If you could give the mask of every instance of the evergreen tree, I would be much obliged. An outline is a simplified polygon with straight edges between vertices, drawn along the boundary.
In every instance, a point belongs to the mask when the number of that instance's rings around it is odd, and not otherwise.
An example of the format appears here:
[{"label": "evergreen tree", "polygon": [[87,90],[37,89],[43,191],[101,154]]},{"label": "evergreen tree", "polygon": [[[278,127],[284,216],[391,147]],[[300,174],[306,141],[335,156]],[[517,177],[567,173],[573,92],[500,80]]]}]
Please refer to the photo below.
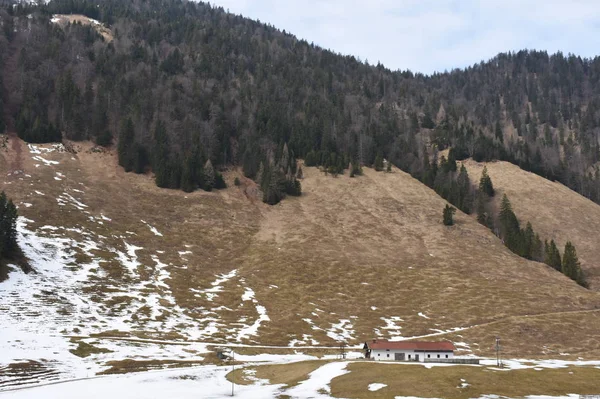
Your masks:
[{"label": "evergreen tree", "polygon": [[[6,126],[4,120],[4,109],[3,102],[1,96],[0,97],[0,134],[3,134],[5,130]],[[2,80],[0,76],[0,85],[2,85]]]},{"label": "evergreen tree", "polygon": [[532,223],[528,222],[525,230],[522,235],[524,240],[523,245],[523,256],[528,259],[534,259],[533,254],[534,256],[534,249],[535,241],[536,237],[532,227]]},{"label": "evergreen tree", "polygon": [[378,154],[375,159],[374,165],[374,169],[377,171],[382,171],[384,167],[383,162],[383,157],[380,155],[382,154]]},{"label": "evergreen tree", "polygon": [[111,146],[113,139],[112,133],[107,129],[105,129],[100,133],[98,134],[96,140],[96,144],[105,147]]},{"label": "evergreen tree", "polygon": [[449,172],[455,172],[457,171],[456,152],[454,148],[451,148],[448,153],[447,168]]},{"label": "evergreen tree", "polygon": [[191,192],[195,190],[195,179],[194,172],[196,168],[195,167],[194,161],[191,156],[188,156],[184,162],[181,175],[181,180],[180,185],[181,189],[185,192]]},{"label": "evergreen tree", "polygon": [[456,181],[458,190],[458,196],[456,205],[459,209],[465,213],[470,214],[472,210],[473,200],[471,190],[471,184],[469,176],[467,171],[464,165],[461,165],[460,171]]},{"label": "evergreen tree", "polygon": [[274,165],[270,169],[269,173],[264,175],[269,177],[262,182],[263,190],[263,202],[264,202],[270,205],[274,205],[280,202],[285,197],[286,189],[286,181],[284,176],[280,169]]},{"label": "evergreen tree", "polygon": [[495,137],[501,142],[505,141],[504,140],[502,129],[499,120],[496,121],[495,130]]},{"label": "evergreen tree", "polygon": [[488,174],[486,165],[484,166],[480,180],[479,187],[479,191],[480,191],[484,193],[489,197],[493,197],[495,193],[493,186],[492,181]]},{"label": "evergreen tree", "polygon": [[562,271],[562,265],[561,256],[559,251],[554,241],[555,240],[551,240],[549,244],[546,240],[545,242],[544,249],[544,262],[551,267],[558,271]]},{"label": "evergreen tree", "polygon": [[133,169],[134,159],[134,126],[131,118],[128,118],[122,122],[121,127],[118,144],[118,150],[117,148],[118,155],[119,165],[123,167],[127,173]]},{"label": "evergreen tree", "polygon": [[298,169],[296,176],[297,179],[303,179],[303,173],[301,165]]},{"label": "evergreen tree", "polygon": [[443,210],[443,224],[447,226],[452,226],[454,223],[453,217],[455,212],[456,212],[456,208],[450,206],[450,205],[446,204],[445,208]]},{"label": "evergreen tree", "polygon": [[505,193],[502,199],[499,217],[501,235],[506,246],[512,251],[520,256],[524,256],[524,248],[521,231],[519,226],[519,222],[513,210],[508,198]]},{"label": "evergreen tree", "polygon": [[308,152],[305,158],[305,165],[310,167],[313,166],[317,166],[318,164],[317,157],[316,153],[312,150]]},{"label": "evergreen tree", "polygon": [[243,171],[244,176],[251,179],[255,179],[257,175],[259,164],[259,159],[258,148],[252,148],[248,146],[245,151],[243,155],[242,165]]},{"label": "evergreen tree", "polygon": [[435,124],[433,120],[428,112],[424,112],[426,113],[424,114],[421,126],[424,128],[429,129],[433,129],[435,128]]},{"label": "evergreen tree", "polygon": [[217,189],[223,189],[227,188],[227,186],[223,176],[220,172],[216,171],[215,172],[215,183],[214,188]]},{"label": "evergreen tree", "polygon": [[165,124],[160,120],[155,127],[154,136],[154,145],[152,165],[155,175],[155,181],[157,186],[163,188],[169,188],[173,181],[175,173],[173,173],[171,169],[174,165],[169,160],[168,139]]},{"label": "evergreen tree", "polygon": [[581,269],[579,260],[578,259],[575,248],[571,242],[567,242],[565,247],[562,264],[562,272],[568,277],[575,281],[580,285],[587,288],[587,283],[585,279],[584,275]]},{"label": "evergreen tree", "polygon": [[202,188],[207,191],[211,191],[215,186],[215,170],[210,160],[211,159],[207,160],[203,168],[203,179],[204,185]]},{"label": "evergreen tree", "polygon": [[284,174],[288,174],[287,173],[290,168],[290,157],[289,150],[287,144],[288,143],[285,143],[282,149],[281,156],[279,163],[279,164],[282,169]]},{"label": "evergreen tree", "polygon": [[8,199],[4,191],[0,192],[0,259],[11,259],[18,253],[17,235],[16,222],[18,215],[16,207],[12,201]]}]

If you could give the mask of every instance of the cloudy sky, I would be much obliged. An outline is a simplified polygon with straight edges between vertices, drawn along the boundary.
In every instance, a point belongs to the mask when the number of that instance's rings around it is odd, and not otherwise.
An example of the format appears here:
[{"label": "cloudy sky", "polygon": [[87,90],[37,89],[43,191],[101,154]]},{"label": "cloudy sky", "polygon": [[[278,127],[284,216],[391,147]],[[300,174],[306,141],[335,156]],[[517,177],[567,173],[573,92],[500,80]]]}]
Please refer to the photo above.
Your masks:
[{"label": "cloudy sky", "polygon": [[523,49],[542,49],[552,52],[560,51],[590,57],[600,53],[600,1],[596,0],[342,0],[217,0],[212,2],[234,13],[262,21],[319,45],[343,54],[352,54],[374,65],[379,61],[391,69],[406,69],[426,73],[467,66],[492,57],[499,52]]}]

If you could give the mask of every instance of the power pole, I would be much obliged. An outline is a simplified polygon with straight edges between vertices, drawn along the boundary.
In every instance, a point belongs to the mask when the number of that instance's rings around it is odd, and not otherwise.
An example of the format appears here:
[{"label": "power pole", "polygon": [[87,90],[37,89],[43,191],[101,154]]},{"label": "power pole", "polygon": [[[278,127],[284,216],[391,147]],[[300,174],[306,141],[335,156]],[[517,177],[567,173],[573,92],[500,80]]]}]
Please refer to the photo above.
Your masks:
[{"label": "power pole", "polygon": [[232,374],[231,378],[232,382],[232,388],[231,395],[233,398],[234,394],[234,390],[235,382],[234,384],[235,360],[235,353],[232,349],[231,351],[232,355]]},{"label": "power pole", "polygon": [[500,361],[500,348],[501,350],[500,343],[500,337],[496,337],[496,344],[495,346],[497,358],[497,365],[499,368],[501,364]]}]

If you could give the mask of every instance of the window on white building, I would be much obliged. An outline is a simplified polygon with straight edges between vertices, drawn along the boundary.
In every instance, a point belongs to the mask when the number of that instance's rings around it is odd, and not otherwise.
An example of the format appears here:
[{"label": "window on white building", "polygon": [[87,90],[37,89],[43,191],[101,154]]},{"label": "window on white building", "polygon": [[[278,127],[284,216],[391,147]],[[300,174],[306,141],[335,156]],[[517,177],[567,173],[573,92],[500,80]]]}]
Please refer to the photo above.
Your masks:
[{"label": "window on white building", "polygon": [[428,353],[427,357],[430,358],[430,355]]},{"label": "window on white building", "polygon": [[444,356],[447,358],[448,358],[448,355]]},{"label": "window on white building", "polygon": [[390,354],[387,354],[388,359],[390,356]]},{"label": "window on white building", "polygon": [[437,358],[440,358],[440,355],[438,353]]},{"label": "window on white building", "polygon": [[408,358],[409,359],[411,359],[411,355],[409,353]]}]

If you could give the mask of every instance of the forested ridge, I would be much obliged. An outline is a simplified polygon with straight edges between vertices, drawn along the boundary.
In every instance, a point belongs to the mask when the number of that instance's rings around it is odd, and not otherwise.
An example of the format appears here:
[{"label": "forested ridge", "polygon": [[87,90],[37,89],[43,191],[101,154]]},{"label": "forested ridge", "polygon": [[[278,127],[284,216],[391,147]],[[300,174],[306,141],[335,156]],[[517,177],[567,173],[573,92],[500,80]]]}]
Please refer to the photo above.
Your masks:
[{"label": "forested ridge", "polygon": [[[54,0],[46,5],[3,6],[0,10],[0,78],[3,88],[0,103],[0,128],[15,131],[26,141],[93,140],[100,145],[117,145],[120,163],[126,170],[140,173],[154,171],[158,186],[190,190],[222,187],[219,170],[229,165],[242,165],[245,175],[262,184],[265,202],[276,203],[287,194],[299,194],[295,159],[300,156],[339,174],[352,165],[350,173],[360,172],[360,166],[388,160],[440,192],[449,175],[456,179],[444,196],[455,196],[460,209],[473,208],[472,198],[466,203],[460,173],[439,165],[437,152],[452,147],[452,162],[472,156],[477,161],[506,160],[548,178],[559,181],[596,202],[600,202],[600,60],[533,51],[500,54],[491,60],[464,69],[428,76],[408,71],[395,71],[323,49],[267,25],[225,12],[208,4],[173,0]],[[63,27],[51,22],[52,15],[73,13],[97,19],[111,29],[114,39],[108,43],[93,27],[76,24]]]}]

